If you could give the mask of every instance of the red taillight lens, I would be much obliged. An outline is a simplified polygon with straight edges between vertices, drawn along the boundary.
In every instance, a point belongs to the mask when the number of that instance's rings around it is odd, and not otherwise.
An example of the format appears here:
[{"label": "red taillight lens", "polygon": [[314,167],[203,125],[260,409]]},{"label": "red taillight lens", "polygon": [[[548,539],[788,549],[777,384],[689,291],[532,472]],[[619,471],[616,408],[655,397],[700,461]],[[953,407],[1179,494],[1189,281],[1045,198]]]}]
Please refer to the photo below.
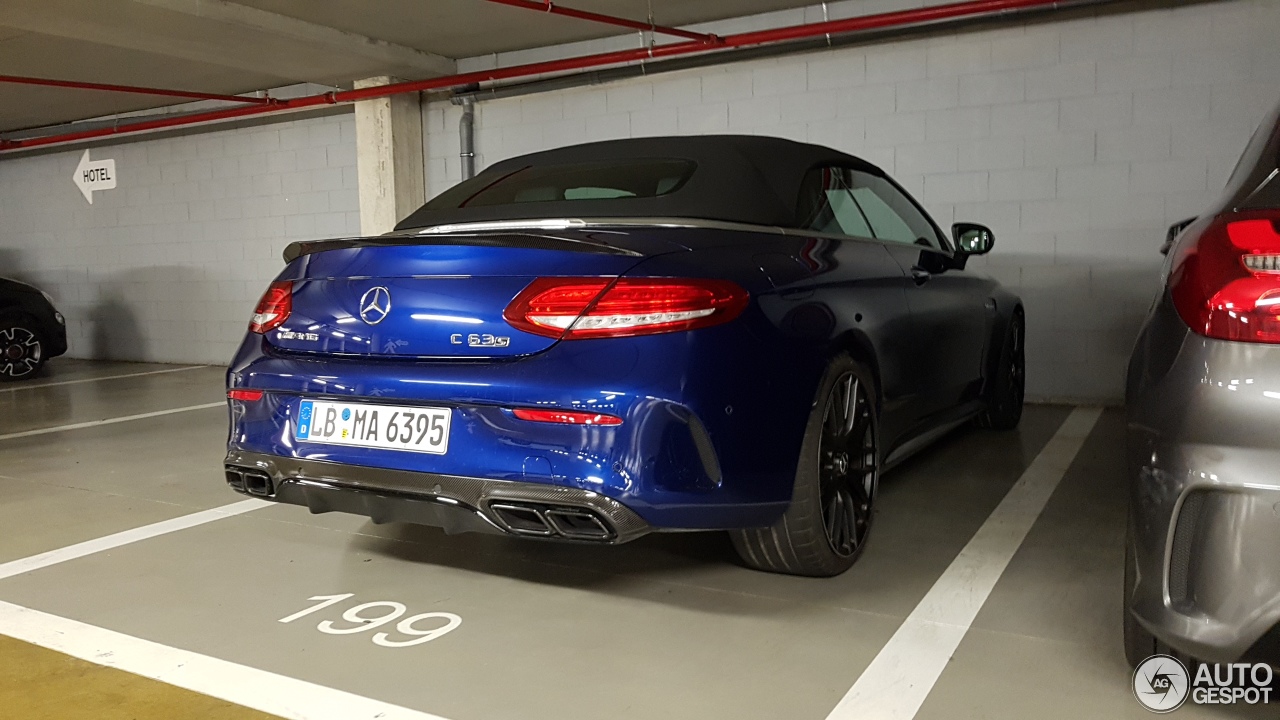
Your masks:
[{"label": "red taillight lens", "polygon": [[281,281],[272,283],[262,297],[255,309],[251,319],[250,328],[251,332],[263,334],[282,325],[292,312],[292,281]]},{"label": "red taillight lens", "polygon": [[264,395],[264,391],[260,390],[244,389],[232,389],[227,392],[228,399],[232,400],[254,402],[261,400]]},{"label": "red taillight lens", "polygon": [[547,409],[516,408],[512,411],[515,417],[522,420],[537,422],[580,425],[618,426],[622,424],[622,419],[611,415],[594,413]]},{"label": "red taillight lens", "polygon": [[1280,212],[1246,211],[1221,215],[1204,225],[1196,238],[1189,238],[1181,243],[1173,263],[1170,284],[1174,304],[1183,320],[1197,333],[1218,339],[1247,342],[1280,343],[1280,233],[1276,226]]},{"label": "red taillight lens", "polygon": [[719,324],[736,318],[749,303],[749,294],[733,282],[704,279],[625,278],[612,282],[606,279],[582,278],[540,278],[532,283],[513,300],[504,313],[506,320],[516,328],[539,335],[569,339],[631,336],[690,330]]}]

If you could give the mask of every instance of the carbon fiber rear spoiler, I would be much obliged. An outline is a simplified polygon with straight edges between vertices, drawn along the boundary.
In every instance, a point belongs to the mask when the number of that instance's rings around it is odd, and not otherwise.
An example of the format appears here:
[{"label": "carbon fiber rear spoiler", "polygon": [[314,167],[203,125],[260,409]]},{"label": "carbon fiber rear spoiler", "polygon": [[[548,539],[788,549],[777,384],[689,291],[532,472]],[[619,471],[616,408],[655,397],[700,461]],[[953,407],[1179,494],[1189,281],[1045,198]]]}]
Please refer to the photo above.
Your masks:
[{"label": "carbon fiber rear spoiler", "polygon": [[296,242],[289,244],[282,254],[286,264],[309,254],[327,251],[364,247],[458,245],[557,250],[640,257],[643,253],[613,245],[598,237],[574,238],[542,234],[531,234],[506,232],[453,234],[425,234],[416,231],[409,233],[395,233],[379,236]]}]

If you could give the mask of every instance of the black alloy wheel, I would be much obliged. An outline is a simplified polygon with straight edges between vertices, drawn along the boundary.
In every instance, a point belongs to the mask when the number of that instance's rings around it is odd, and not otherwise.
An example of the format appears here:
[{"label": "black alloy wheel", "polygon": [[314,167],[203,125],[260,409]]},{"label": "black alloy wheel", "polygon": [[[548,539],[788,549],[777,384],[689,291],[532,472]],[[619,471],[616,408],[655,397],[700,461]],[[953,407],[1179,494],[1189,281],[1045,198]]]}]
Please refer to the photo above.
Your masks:
[{"label": "black alloy wheel", "polygon": [[0,324],[0,381],[13,381],[32,377],[41,367],[44,360],[43,344],[38,334],[23,324]]},{"label": "black alloy wheel", "polygon": [[874,514],[874,501],[877,494],[880,462],[877,394],[871,370],[844,354],[832,359],[816,391],[799,454],[790,504],[781,517],[768,527],[739,529],[729,533],[735,548],[745,565],[765,571],[813,577],[832,577],[850,569],[866,547]]},{"label": "black alloy wheel", "polygon": [[1007,394],[1017,406],[1021,407],[1024,401],[1025,391],[1025,359],[1024,336],[1024,323],[1021,317],[1016,317],[1010,329],[1010,338],[1011,352],[1008,361]]},{"label": "black alloy wheel", "polygon": [[1020,311],[1013,315],[1006,331],[996,375],[991,379],[992,385],[987,394],[987,406],[978,418],[978,424],[982,427],[998,430],[1011,430],[1017,427],[1021,418],[1025,397],[1025,320]]},{"label": "black alloy wheel", "polygon": [[872,505],[877,469],[876,439],[871,422],[871,406],[861,382],[851,371],[838,378],[832,389],[827,402],[819,451],[820,459],[819,477],[824,528],[827,540],[833,552],[842,557],[853,557],[865,542],[870,526]]}]

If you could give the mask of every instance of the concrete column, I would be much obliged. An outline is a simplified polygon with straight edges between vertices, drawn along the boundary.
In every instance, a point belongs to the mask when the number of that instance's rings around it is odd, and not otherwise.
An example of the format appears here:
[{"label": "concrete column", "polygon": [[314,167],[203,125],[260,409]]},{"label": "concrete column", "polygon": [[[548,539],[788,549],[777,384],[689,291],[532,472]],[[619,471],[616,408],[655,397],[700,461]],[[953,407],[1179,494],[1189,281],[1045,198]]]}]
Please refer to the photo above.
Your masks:
[{"label": "concrete column", "polygon": [[[425,203],[424,145],[420,98],[414,93],[357,102],[355,106],[359,202],[361,217],[361,232],[365,235],[381,234],[392,230],[395,224]],[[389,84],[396,79],[384,76],[357,81],[354,87],[359,88]]]}]

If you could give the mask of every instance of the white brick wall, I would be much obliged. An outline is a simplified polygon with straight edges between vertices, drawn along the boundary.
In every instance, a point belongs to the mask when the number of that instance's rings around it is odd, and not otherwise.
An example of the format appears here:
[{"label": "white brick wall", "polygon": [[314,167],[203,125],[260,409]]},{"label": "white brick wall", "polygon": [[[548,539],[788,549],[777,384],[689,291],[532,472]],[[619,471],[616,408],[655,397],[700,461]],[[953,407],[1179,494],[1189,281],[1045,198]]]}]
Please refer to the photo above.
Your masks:
[{"label": "white brick wall", "polygon": [[169,362],[226,364],[243,337],[252,308],[267,284],[282,269],[281,251],[292,240],[359,234],[353,116],[341,115],[96,148],[90,151],[94,159],[115,158],[119,188],[95,194],[93,205],[87,204],[71,180],[83,150],[0,161],[0,274],[28,280],[50,293],[68,320],[71,356]]},{"label": "white brick wall", "polygon": [[[996,251],[974,263],[1024,295],[1028,314],[1029,391],[1033,396],[1115,401],[1121,398],[1123,370],[1138,325],[1157,287],[1158,247],[1168,224],[1200,211],[1214,198],[1259,119],[1280,97],[1280,1],[1225,0],[1211,3],[944,35],[658,75],[619,83],[481,103],[477,115],[478,167],[521,153],[587,140],[658,134],[735,132],[777,135],[826,144],[864,157],[891,172],[944,224],[964,218],[991,224],[997,237]],[[458,181],[457,108],[435,102],[427,107],[429,196]],[[461,62],[464,70],[625,47],[634,36]],[[821,11],[812,8],[735,21],[744,28],[819,20]],[[875,3],[833,3],[832,17],[925,4],[917,0],[886,0]]]}]

